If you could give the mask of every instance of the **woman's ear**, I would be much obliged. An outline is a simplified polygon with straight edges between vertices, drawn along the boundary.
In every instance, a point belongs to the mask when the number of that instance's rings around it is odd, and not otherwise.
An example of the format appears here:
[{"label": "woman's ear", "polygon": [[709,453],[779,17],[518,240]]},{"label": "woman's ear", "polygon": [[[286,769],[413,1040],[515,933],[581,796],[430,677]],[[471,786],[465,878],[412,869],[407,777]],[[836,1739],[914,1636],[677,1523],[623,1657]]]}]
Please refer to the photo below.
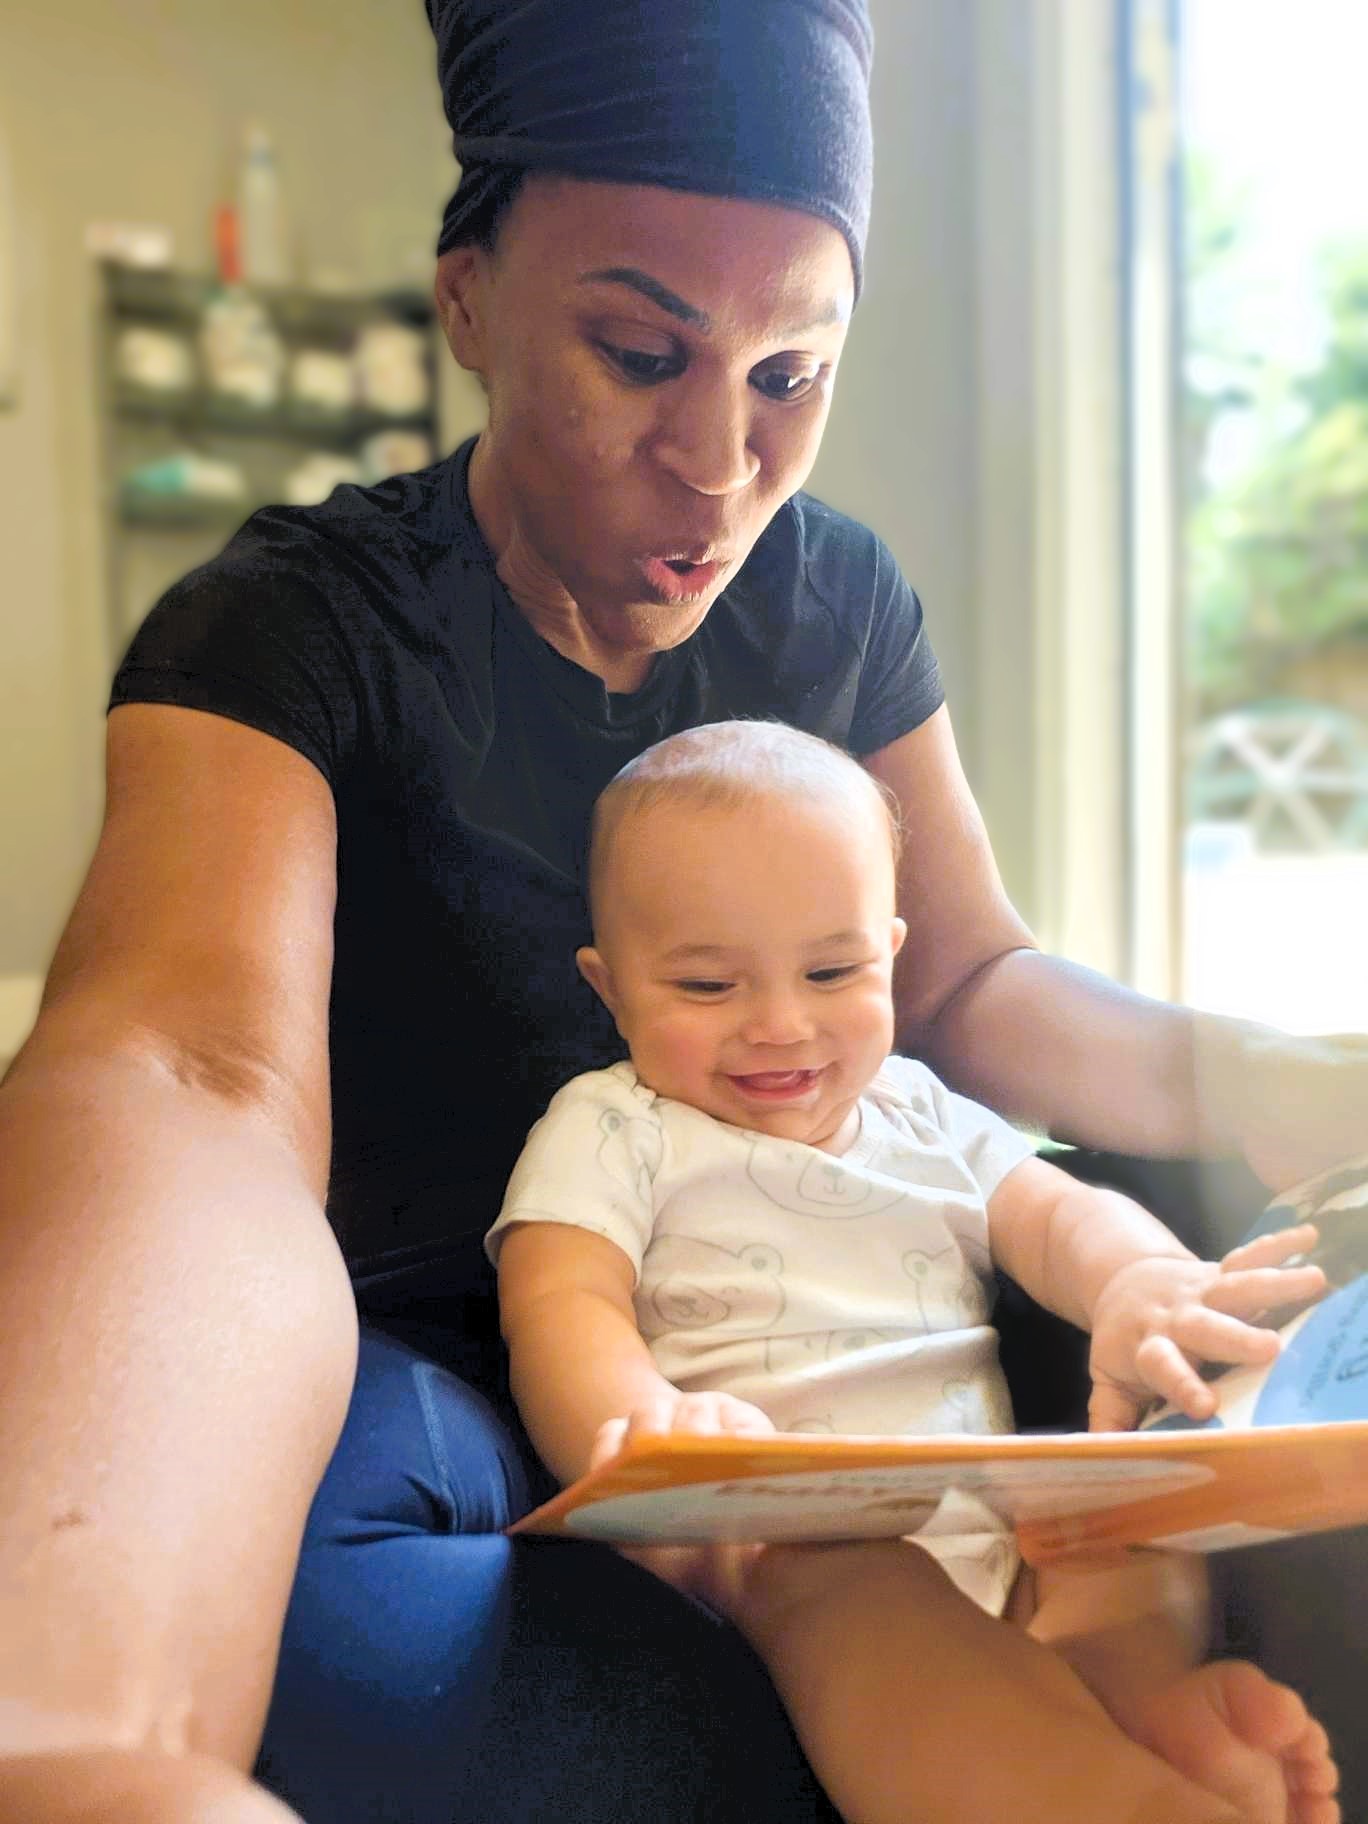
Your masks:
[{"label": "woman's ear", "polygon": [[458,364],[469,371],[483,375],[485,364],[485,330],[487,310],[489,254],[475,243],[455,247],[439,257],[436,268],[434,298],[445,338]]},{"label": "woman's ear", "polygon": [[591,946],[585,946],[576,951],[576,960],[580,973],[598,995],[611,1013],[616,1012],[611,973],[599,951]]}]

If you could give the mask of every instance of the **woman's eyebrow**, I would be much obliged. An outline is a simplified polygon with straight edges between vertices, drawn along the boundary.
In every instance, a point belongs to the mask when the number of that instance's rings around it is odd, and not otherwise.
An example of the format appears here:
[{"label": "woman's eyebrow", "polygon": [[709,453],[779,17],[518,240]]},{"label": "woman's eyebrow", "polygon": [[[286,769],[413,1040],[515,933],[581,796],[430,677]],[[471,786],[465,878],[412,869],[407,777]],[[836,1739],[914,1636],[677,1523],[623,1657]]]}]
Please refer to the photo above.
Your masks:
[{"label": "woman's eyebrow", "polygon": [[[579,283],[613,283],[628,286],[680,320],[706,334],[711,333],[712,321],[708,313],[692,305],[644,271],[626,266],[592,270],[580,276]],[[809,321],[799,325],[788,326],[776,332],[781,337],[799,337],[819,328],[844,327],[849,321],[849,309],[838,299],[833,299]]]},{"label": "woman's eyebrow", "polygon": [[707,334],[711,328],[711,319],[707,313],[691,305],[650,275],[639,269],[627,267],[611,267],[582,274],[579,283],[613,283],[628,286],[680,320]]}]

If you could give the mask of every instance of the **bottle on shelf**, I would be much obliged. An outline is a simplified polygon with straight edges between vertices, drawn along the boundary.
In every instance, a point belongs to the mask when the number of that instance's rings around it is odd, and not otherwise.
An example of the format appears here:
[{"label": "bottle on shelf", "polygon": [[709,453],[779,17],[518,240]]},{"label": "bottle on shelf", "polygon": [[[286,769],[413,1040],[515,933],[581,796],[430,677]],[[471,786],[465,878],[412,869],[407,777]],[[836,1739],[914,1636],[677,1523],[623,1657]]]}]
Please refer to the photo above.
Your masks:
[{"label": "bottle on shelf", "polygon": [[206,388],[211,399],[259,410],[275,407],[279,402],[285,365],[285,349],[265,307],[243,284],[243,219],[231,205],[221,205],[214,217],[214,241],[217,282],[207,297],[201,325],[200,342]]},{"label": "bottle on shelf", "polygon": [[243,278],[240,217],[237,209],[230,203],[221,203],[215,210],[213,221],[213,236],[215,275],[220,286],[240,285]]},{"label": "bottle on shelf", "polygon": [[284,205],[277,165],[270,137],[263,125],[252,123],[246,131],[239,189],[239,218],[243,275],[251,285],[284,285],[290,278]]}]

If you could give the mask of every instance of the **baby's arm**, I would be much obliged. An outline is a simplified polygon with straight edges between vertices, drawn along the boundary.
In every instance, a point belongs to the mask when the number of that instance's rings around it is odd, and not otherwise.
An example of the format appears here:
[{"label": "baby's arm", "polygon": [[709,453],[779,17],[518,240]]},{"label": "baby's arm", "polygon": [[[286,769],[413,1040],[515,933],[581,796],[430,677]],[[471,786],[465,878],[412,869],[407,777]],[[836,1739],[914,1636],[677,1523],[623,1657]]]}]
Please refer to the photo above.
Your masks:
[{"label": "baby's arm", "polygon": [[614,1447],[630,1436],[678,1429],[699,1432],[772,1430],[769,1419],[755,1407],[724,1393],[683,1394],[660,1374],[637,1327],[633,1307],[634,1272],[631,1260],[615,1243],[588,1230],[561,1223],[519,1221],[505,1233],[498,1260],[501,1325],[510,1352],[512,1389],[527,1431],[544,1462],[565,1483],[588,1468],[601,1432]]},{"label": "baby's arm", "polygon": [[1082,1184],[1044,1161],[1030,1158],[1008,1173],[988,1203],[990,1243],[994,1259],[1039,1302],[1092,1334],[1090,1423],[1093,1430],[1129,1429],[1156,1394],[1171,1400],[1196,1421],[1211,1416],[1217,1397],[1193,1366],[1203,1361],[1258,1364],[1277,1355],[1278,1339],[1260,1323],[1273,1311],[1315,1298],[1325,1289],[1324,1275],[1316,1267],[1283,1267],[1281,1263],[1306,1248],[1313,1232],[1304,1227],[1261,1238],[1214,1263],[1197,1259],[1159,1221],[1120,1193]]}]

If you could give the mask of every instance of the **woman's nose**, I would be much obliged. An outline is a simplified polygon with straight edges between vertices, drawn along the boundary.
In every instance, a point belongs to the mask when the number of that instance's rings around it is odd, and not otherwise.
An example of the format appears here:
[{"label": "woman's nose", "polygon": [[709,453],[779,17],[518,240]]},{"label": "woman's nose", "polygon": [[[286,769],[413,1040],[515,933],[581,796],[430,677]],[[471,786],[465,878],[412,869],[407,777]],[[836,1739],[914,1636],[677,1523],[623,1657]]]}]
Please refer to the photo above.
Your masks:
[{"label": "woman's nose", "polygon": [[725,496],[740,492],[754,480],[760,469],[760,456],[750,447],[751,417],[749,400],[724,389],[700,385],[680,388],[672,398],[655,447],[656,458],[669,473],[694,492],[709,496]]}]

